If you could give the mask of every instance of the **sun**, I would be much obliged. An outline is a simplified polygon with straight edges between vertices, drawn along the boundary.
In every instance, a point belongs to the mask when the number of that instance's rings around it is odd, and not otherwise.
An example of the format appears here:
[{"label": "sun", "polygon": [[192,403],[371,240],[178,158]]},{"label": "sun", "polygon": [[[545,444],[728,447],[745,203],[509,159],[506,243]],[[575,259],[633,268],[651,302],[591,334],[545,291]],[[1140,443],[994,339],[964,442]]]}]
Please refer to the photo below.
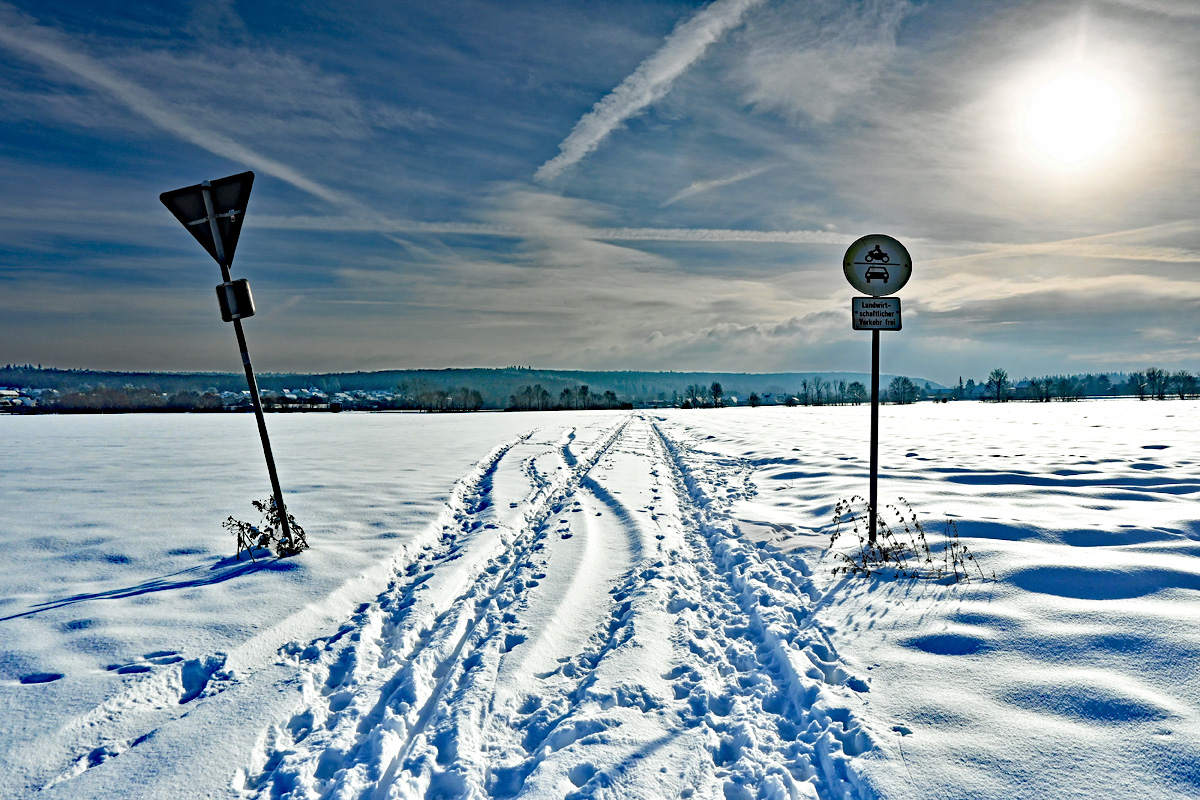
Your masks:
[{"label": "sun", "polygon": [[1122,98],[1112,86],[1097,77],[1080,72],[1071,72],[1044,84],[1032,95],[1025,116],[1025,131],[1032,143],[1041,151],[1062,165],[1076,165],[1102,152],[1116,139],[1122,128],[1126,111]]}]

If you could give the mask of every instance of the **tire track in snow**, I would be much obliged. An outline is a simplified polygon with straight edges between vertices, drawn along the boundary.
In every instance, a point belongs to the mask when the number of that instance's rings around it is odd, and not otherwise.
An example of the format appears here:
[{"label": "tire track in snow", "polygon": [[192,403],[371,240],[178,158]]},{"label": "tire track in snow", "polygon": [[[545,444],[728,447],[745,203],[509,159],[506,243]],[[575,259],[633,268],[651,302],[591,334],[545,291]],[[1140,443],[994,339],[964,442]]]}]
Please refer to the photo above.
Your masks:
[{"label": "tire track in snow", "polygon": [[[622,639],[621,623],[614,614],[611,584],[625,579],[637,560],[643,544],[626,527],[595,523],[595,516],[621,516],[619,503],[597,504],[584,488],[593,480],[585,473],[562,507],[537,533],[538,547],[522,568],[531,573],[530,591],[509,598],[492,634],[494,646],[482,646],[477,664],[463,674],[430,739],[423,765],[414,760],[407,786],[396,791],[398,796],[427,796],[441,792],[451,796],[511,797],[520,793],[526,779],[547,752],[553,752],[575,740],[574,729],[558,727],[581,690],[590,683],[592,666]],[[563,466],[574,465],[570,432],[558,445]],[[616,445],[592,468],[608,459]]]},{"label": "tire track in snow", "polygon": [[868,687],[847,673],[810,618],[807,574],[784,557],[740,542],[728,518],[728,501],[743,491],[744,467],[674,442],[646,417],[638,416],[610,430],[577,456],[569,432],[556,443],[522,443],[521,449],[543,447],[509,469],[500,457],[474,486],[447,538],[454,543],[406,584],[393,587],[330,640],[292,649],[306,689],[292,720],[269,731],[242,786],[257,797],[330,798],[686,797],[863,799],[875,797],[850,763],[874,744],[851,711],[853,691]]},{"label": "tire track in snow", "polygon": [[[708,497],[688,490],[665,444],[645,419],[638,419],[580,485],[577,502],[588,509],[595,500],[629,541],[642,543],[631,568],[614,584],[608,620],[577,655],[560,658],[561,666],[552,672],[504,676],[526,642],[481,667],[466,691],[456,695],[445,733],[453,733],[454,751],[430,769],[441,768],[440,779],[398,790],[395,796],[506,797],[756,797],[865,798],[874,794],[846,770],[844,762],[871,745],[835,693],[853,679],[839,667],[831,651],[800,636],[804,618],[788,611],[780,635],[804,657],[804,676],[787,675],[790,656],[777,654],[766,628],[758,593],[746,600],[747,581],[722,575],[696,513],[715,504]],[[807,579],[783,562],[771,575],[775,590],[792,605]],[[515,716],[501,698],[523,679],[528,687]]]},{"label": "tire track in snow", "polygon": [[[762,710],[782,715],[769,747],[789,765],[792,778],[809,781],[814,795],[821,798],[873,798],[877,794],[852,767],[852,759],[875,748],[875,737],[857,720],[846,703],[850,692],[866,692],[867,684],[844,669],[828,639],[815,624],[811,612],[814,589],[805,572],[791,565],[785,556],[750,545],[738,536],[727,512],[730,498],[738,495],[729,475],[736,472],[735,482],[748,474],[737,461],[700,453],[670,439],[656,423],[651,425],[680,488],[689,502],[691,522],[687,537],[707,598],[719,600],[725,611],[717,616],[727,624],[715,627],[714,643],[724,650],[729,667],[744,673],[747,659],[760,660],[777,691],[761,694]],[[747,744],[760,745],[751,716],[723,727],[717,761],[743,754]],[[748,764],[739,771],[736,759],[729,772],[741,779],[734,786],[758,785],[759,794],[772,788],[761,784],[772,777],[768,759],[747,758]],[[709,573],[704,562],[711,562],[716,569]],[[713,483],[708,489],[698,473]],[[700,702],[713,697],[701,695]]]},{"label": "tire track in snow", "polygon": [[[519,784],[490,786],[490,797],[647,798],[673,797],[862,798],[874,796],[846,773],[841,762],[869,744],[845,711],[821,678],[805,675],[800,693],[762,630],[758,597],[747,604],[715,560],[699,518],[701,509],[715,505],[711,498],[688,491],[667,447],[646,419],[640,418],[626,434],[627,454],[614,447],[615,466],[609,478],[597,471],[585,481],[622,504],[621,524],[647,541],[644,557],[615,592],[614,633],[606,648],[589,661],[585,680],[565,697],[565,711],[545,722],[546,732],[529,743],[526,762],[518,768]],[[795,603],[795,579],[780,569],[782,599]],[[800,620],[789,614],[785,639],[800,642]],[[805,654],[831,656],[818,643]]]},{"label": "tire track in snow", "polygon": [[[72,779],[129,751],[154,735],[162,727],[190,712],[194,703],[223,692],[235,684],[246,681],[265,664],[275,661],[278,644],[289,630],[302,625],[301,618],[312,617],[311,609],[304,609],[227,653],[217,652],[191,659],[181,659],[128,684],[123,690],[80,715],[52,735],[30,743],[28,747],[51,754],[45,760],[60,763],[40,785],[43,790]],[[441,541],[411,543],[401,547],[397,559],[411,549],[418,549],[407,570],[409,576],[417,575],[422,565],[448,555],[453,541],[446,536],[447,526],[459,515],[455,511],[475,504],[479,486],[487,484],[497,465],[511,448],[529,440],[536,430],[493,448],[455,487],[437,527],[442,532]],[[353,629],[352,622],[321,642],[333,645]],[[336,604],[340,590],[325,601]],[[360,607],[355,619],[361,618],[365,607]]]},{"label": "tire track in snow", "polygon": [[568,444],[562,444],[563,462],[571,465],[553,480],[538,472],[532,457],[518,469],[532,484],[524,502],[509,504],[509,512],[496,508],[492,485],[510,448],[498,453],[472,484],[468,497],[442,535],[443,551],[421,567],[415,564],[407,570],[408,583],[398,580],[334,638],[284,649],[302,670],[302,701],[289,721],[268,731],[239,782],[243,790],[263,796],[324,797],[352,798],[406,796],[428,791],[458,793],[451,785],[430,786],[433,770],[408,770],[405,763],[431,749],[427,732],[444,699],[494,649],[511,650],[520,640],[497,632],[516,620],[502,610],[529,587],[536,586],[530,556],[540,550],[548,517],[560,511],[569,495],[620,434],[627,419],[609,429],[574,462],[568,460]]}]

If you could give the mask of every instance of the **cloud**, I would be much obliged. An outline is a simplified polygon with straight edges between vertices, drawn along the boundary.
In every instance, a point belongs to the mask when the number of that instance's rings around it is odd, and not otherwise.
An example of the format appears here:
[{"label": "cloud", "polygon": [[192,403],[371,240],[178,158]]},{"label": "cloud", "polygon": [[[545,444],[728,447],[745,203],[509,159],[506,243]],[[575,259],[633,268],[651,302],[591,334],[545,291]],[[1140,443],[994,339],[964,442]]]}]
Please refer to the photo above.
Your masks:
[{"label": "cloud", "polygon": [[1200,9],[1193,0],[1106,0],[1112,4],[1172,17],[1196,19],[1200,17]]},{"label": "cloud", "polygon": [[185,29],[194,36],[214,41],[219,39],[227,41],[231,38],[243,38],[247,33],[247,26],[234,7],[234,0],[194,0]]},{"label": "cloud", "polygon": [[1152,236],[1169,236],[1194,233],[1200,226],[1194,221],[1182,221],[1116,232],[1044,242],[1011,244],[962,242],[955,244],[956,248],[980,251],[968,254],[929,260],[922,263],[922,268],[942,268],[999,259],[1026,256],[1061,256],[1092,260],[1107,259],[1169,263],[1200,263],[1200,251],[1196,249],[1126,241],[1142,239]]},{"label": "cloud", "polygon": [[430,222],[372,217],[259,215],[254,217],[255,226],[271,229],[352,232],[371,232],[494,237],[519,239],[534,236],[557,236],[599,241],[727,243],[812,244],[847,245],[854,240],[855,236],[822,230],[802,230],[778,231],[690,228],[593,227],[560,219],[547,228],[540,220],[514,220],[508,223]]},{"label": "cloud", "polygon": [[679,201],[700,193],[736,183],[759,175],[767,171],[770,167],[764,166],[741,172],[727,178],[704,181],[696,181],[661,204],[661,207],[667,207]]},{"label": "cloud", "polygon": [[261,171],[290,184],[302,191],[345,209],[367,211],[356,199],[309,178],[287,165],[265,156],[226,136],[204,128],[194,117],[180,113],[149,90],[118,74],[100,62],[81,52],[56,31],[36,24],[9,6],[0,5],[0,46],[31,60],[54,65],[67,73],[78,83],[103,90],[126,107],[161,129],[212,153]]},{"label": "cloud", "polygon": [[624,121],[664,96],[678,77],[703,56],[709,47],[731,29],[741,23],[744,13],[765,0],[716,0],[680,25],[665,39],[662,47],[639,65],[637,69],[610,93],[595,104],[592,110],[581,118],[560,146],[560,153],[542,165],[535,173],[535,180],[550,181],[590,153]]},{"label": "cloud", "polygon": [[831,121],[851,99],[863,98],[895,54],[897,28],[912,6],[903,0],[867,0],[850,4],[839,0],[818,0],[810,3],[775,6],[749,22],[741,38],[746,53],[740,76],[746,85],[745,100],[760,110],[778,112],[794,122],[806,117],[824,123]]},{"label": "cloud", "polygon": [[1045,305],[1053,317],[1070,313],[1098,317],[1112,310],[1109,306],[1128,301],[1134,297],[1142,298],[1148,303],[1167,300],[1193,303],[1200,300],[1200,284],[1191,281],[1163,278],[1150,282],[1145,275],[1089,276],[1085,285],[1076,276],[1061,276],[1044,279],[1034,279],[961,274],[948,279],[929,282],[912,302],[923,309],[936,312],[949,312],[972,307],[978,309],[1015,298],[1070,298],[1063,306],[1057,301]]},{"label": "cloud", "polygon": [[[213,43],[200,50],[178,48],[128,51],[108,57],[105,65],[117,74],[154,75],[157,87],[169,87],[171,109],[190,119],[203,119],[209,128],[279,145],[292,142],[363,140],[381,132],[438,128],[439,121],[424,110],[400,108],[386,103],[359,98],[349,89],[345,76],[329,74],[304,59],[266,47],[234,47]],[[234,93],[225,89],[231,86],[238,86]]]},{"label": "cloud", "polygon": [[1035,375],[1058,372],[1126,369],[1154,364],[1170,369],[1195,368],[1196,329],[1193,322],[1200,307],[1200,289],[1185,281],[1150,282],[1143,276],[1113,276],[1098,282],[1083,294],[1077,282],[1056,279],[1024,285],[1009,283],[957,301],[943,302],[940,292],[936,302],[908,301],[904,329],[921,343],[943,342],[946,349],[957,339],[958,354],[947,351],[943,370],[955,369],[977,375],[994,365],[1004,366],[1012,375]]}]

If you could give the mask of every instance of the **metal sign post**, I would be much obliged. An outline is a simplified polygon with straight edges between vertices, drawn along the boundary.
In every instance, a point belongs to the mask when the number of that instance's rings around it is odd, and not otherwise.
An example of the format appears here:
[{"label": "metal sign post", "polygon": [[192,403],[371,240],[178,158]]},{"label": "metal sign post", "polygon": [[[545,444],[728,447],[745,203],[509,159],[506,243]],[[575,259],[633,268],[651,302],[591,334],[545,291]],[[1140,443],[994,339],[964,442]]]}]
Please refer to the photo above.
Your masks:
[{"label": "metal sign post", "polygon": [[912,263],[908,251],[899,241],[888,236],[876,234],[860,238],[849,246],[843,260],[844,274],[850,284],[871,297],[856,297],[852,299],[853,329],[858,330],[872,330],[872,358],[869,511],[868,536],[869,544],[875,544],[877,536],[878,500],[878,463],[880,344],[879,334],[881,330],[901,330],[901,310],[899,298],[887,298],[906,284],[911,275]]},{"label": "metal sign post", "polygon": [[217,289],[223,319],[233,323],[256,418],[281,529],[282,539],[286,542],[293,540],[266,426],[260,397],[240,319],[254,315],[254,305],[246,280],[232,281],[229,268],[233,258],[254,176],[252,171],[236,175],[164,193],[159,197],[163,203],[201,244],[217,262],[221,271],[223,282]]}]

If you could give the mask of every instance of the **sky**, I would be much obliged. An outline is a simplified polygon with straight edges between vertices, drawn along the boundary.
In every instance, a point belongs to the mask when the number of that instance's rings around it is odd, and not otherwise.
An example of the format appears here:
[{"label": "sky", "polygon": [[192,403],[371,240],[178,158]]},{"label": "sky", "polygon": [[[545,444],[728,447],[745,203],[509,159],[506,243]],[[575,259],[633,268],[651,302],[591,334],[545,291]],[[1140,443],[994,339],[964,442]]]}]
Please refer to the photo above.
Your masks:
[{"label": "sky", "polygon": [[882,232],[903,241],[913,257],[913,277],[901,291],[903,331],[882,333],[882,370],[951,383],[1001,367],[1015,377],[1164,367],[1200,371],[1200,6],[1190,0],[997,1],[783,0],[512,2],[158,2],[0,0],[0,340],[0,362],[120,370],[239,370],[238,348],[214,301],[219,268],[158,201],[159,193],[247,170],[257,174],[232,271],[252,284],[259,313],[245,325],[256,370],[277,372],[527,365],[543,368],[736,371],[870,370],[870,333],[852,331],[842,253],[859,236]]}]

